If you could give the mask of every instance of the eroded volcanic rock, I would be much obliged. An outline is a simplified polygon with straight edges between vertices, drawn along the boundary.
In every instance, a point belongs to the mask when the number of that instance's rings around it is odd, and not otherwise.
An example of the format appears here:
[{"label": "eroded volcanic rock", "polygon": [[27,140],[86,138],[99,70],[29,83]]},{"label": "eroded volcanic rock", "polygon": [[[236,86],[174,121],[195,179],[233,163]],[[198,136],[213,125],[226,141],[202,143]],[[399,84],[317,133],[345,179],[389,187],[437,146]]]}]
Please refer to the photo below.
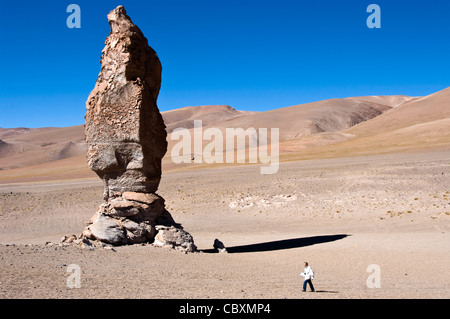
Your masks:
[{"label": "eroded volcanic rock", "polygon": [[111,29],[110,36],[106,39],[101,60],[101,71],[95,86],[86,103],[85,132],[88,147],[87,158],[89,167],[104,181],[104,202],[89,222],[83,233],[84,238],[93,239],[115,245],[146,242],[153,242],[158,232],[157,226],[164,230],[166,238],[168,229],[175,231],[177,236],[189,241],[175,244],[190,250],[195,250],[192,237],[174,222],[164,205],[164,199],[155,193],[158,188],[161,176],[161,161],[167,150],[167,146],[165,125],[156,103],[161,83],[161,65],[158,57],[138,27],[132,23],[123,6],[119,6],[107,15]]},{"label": "eroded volcanic rock", "polygon": [[85,133],[88,146],[88,166],[99,175],[105,182],[105,198],[127,191],[146,192],[155,192],[158,187],[161,175],[161,161],[167,150],[166,132],[163,120],[156,103],[159,92],[161,80],[161,65],[157,54],[148,44],[147,40],[138,27],[132,23],[123,6],[119,6],[108,14],[108,18],[111,28],[110,36],[106,39],[101,60],[102,67],[97,82],[86,103],[87,110],[86,115]]}]

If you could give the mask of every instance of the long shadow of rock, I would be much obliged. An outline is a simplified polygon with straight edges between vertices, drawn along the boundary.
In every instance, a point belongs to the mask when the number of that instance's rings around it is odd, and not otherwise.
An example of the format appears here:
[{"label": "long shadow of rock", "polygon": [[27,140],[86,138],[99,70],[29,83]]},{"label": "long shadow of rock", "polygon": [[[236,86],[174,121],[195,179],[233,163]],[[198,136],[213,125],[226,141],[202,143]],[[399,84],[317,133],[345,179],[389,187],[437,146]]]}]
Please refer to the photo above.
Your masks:
[{"label": "long shadow of rock", "polygon": [[[342,239],[351,235],[343,234],[337,234],[335,235],[325,235],[309,237],[297,238],[280,240],[261,243],[252,244],[237,246],[227,247],[226,249],[228,253],[244,253],[259,252],[281,250],[287,249],[298,248],[318,244],[330,242]],[[206,249],[201,252],[208,253],[214,253],[219,252],[215,249]]]}]

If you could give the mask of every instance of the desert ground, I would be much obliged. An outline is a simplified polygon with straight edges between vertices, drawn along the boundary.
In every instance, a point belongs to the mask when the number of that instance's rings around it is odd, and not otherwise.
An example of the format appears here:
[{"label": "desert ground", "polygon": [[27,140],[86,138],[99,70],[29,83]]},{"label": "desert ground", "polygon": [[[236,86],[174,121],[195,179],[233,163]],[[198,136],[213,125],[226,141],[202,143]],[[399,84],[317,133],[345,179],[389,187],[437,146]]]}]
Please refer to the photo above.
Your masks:
[{"label": "desert ground", "polygon": [[[200,252],[185,254],[176,250],[155,247],[150,244],[89,249],[60,243],[63,236],[80,234],[103,200],[102,181],[87,167],[85,138],[82,125],[63,128],[0,128],[0,298],[350,298],[450,298],[450,282],[448,274],[450,262],[450,87],[424,97],[394,96],[369,96],[327,100],[258,112],[239,111],[227,105],[197,106],[162,112],[167,129],[168,151],[162,162],[163,174],[158,192],[164,199],[169,212],[193,237]],[[174,129],[184,127],[192,132],[194,120],[201,120],[204,128],[217,128],[223,132],[228,128],[280,128],[279,144],[271,140],[271,147],[278,144],[281,162],[277,174],[261,175],[259,165],[174,163],[171,150],[176,142],[171,137]],[[315,293],[301,292],[303,261],[308,261],[315,272]],[[72,265],[77,265],[81,272],[79,288],[70,288],[67,283]],[[213,249],[214,239],[219,239],[227,247],[228,253],[216,253]]]},{"label": "desert ground", "polygon": [[[100,178],[82,174],[77,178],[57,180],[17,179],[15,184],[5,178],[0,186],[0,298],[314,298],[450,298],[450,279],[448,275],[450,260],[450,152],[449,146],[432,149],[357,156],[288,161],[281,163],[277,175],[261,175],[257,165],[243,165],[164,172],[158,192],[166,201],[166,205],[176,221],[192,234],[200,252],[185,254],[176,250],[154,247],[150,244],[104,248],[86,249],[75,245],[63,246],[59,244],[62,236],[80,233],[103,199]],[[301,292],[303,264],[307,260],[315,272],[315,293]],[[81,270],[80,288],[68,288],[68,266],[77,264]],[[379,265],[380,284],[379,288],[369,288],[367,282],[371,274],[369,265]],[[225,244],[229,253],[215,253],[212,248],[216,238]]]}]

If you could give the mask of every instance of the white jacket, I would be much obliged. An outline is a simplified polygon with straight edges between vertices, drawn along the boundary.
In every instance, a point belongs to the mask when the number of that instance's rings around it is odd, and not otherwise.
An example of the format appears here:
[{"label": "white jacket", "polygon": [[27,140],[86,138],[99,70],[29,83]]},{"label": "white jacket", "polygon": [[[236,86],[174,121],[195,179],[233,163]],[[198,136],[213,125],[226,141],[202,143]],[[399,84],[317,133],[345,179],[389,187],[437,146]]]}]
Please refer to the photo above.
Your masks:
[{"label": "white jacket", "polygon": [[314,272],[310,266],[306,266],[308,267],[304,268],[304,272],[300,274],[302,276],[306,279],[304,280],[314,279]]}]

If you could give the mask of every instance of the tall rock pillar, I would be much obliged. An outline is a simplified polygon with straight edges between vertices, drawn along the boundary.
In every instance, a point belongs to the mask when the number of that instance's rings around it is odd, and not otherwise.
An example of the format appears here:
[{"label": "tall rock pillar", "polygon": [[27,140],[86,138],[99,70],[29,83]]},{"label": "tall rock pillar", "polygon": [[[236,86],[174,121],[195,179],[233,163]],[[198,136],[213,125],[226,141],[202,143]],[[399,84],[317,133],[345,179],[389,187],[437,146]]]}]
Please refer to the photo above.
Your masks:
[{"label": "tall rock pillar", "polygon": [[[165,125],[156,103],[161,83],[161,63],[156,53],[149,45],[141,30],[132,23],[123,6],[119,6],[107,15],[111,29],[110,36],[106,39],[101,60],[101,70],[95,86],[86,103],[85,133],[88,146],[87,159],[89,167],[104,181],[104,203],[100,205],[98,212],[92,217],[83,233],[85,237],[116,245],[144,242],[154,242],[157,235],[159,239],[172,237],[181,238],[175,245],[191,250],[195,250],[192,237],[176,224],[165,208],[163,198],[156,194],[161,178],[161,161],[167,150],[167,146]],[[164,241],[156,240],[162,246]]]}]

